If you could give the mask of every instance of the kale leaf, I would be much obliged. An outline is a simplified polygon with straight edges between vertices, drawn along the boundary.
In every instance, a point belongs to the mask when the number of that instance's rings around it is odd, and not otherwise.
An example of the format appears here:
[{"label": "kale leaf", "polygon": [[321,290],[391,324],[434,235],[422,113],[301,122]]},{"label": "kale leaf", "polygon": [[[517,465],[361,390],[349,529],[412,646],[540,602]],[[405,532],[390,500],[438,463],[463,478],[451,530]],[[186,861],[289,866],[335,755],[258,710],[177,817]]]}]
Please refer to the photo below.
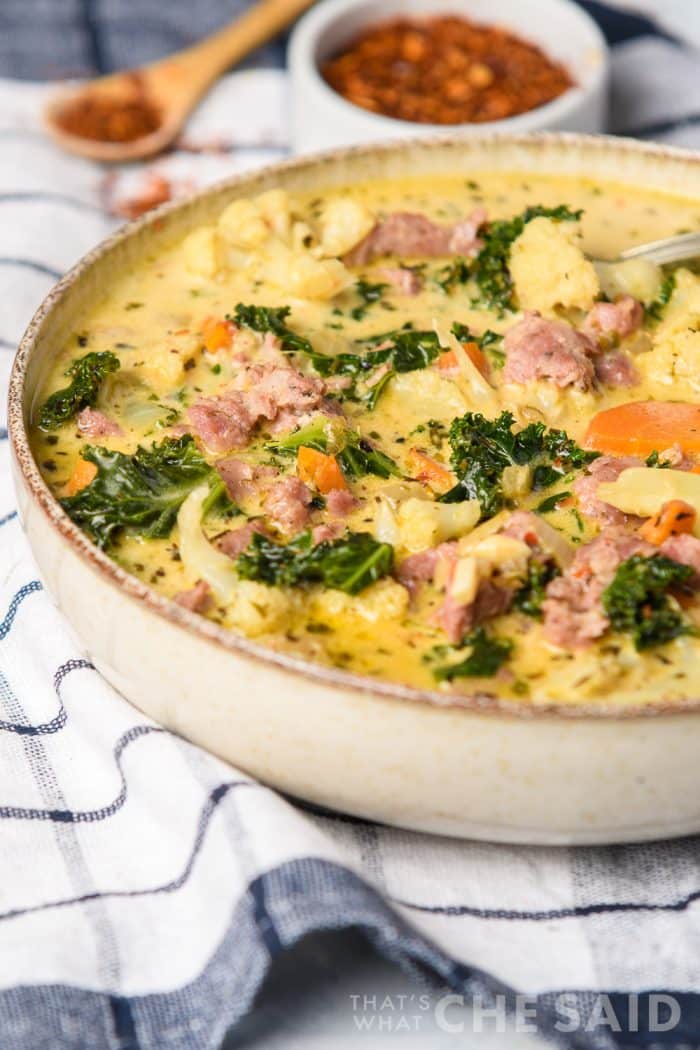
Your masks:
[{"label": "kale leaf", "polygon": [[[343,375],[354,379],[352,386],[342,395],[354,400],[363,400],[370,409],[374,408],[389,380],[396,373],[412,371],[426,367],[438,356],[440,349],[438,337],[434,331],[414,331],[409,324],[401,329],[375,335],[358,341],[358,345],[374,348],[360,353],[345,352],[335,355],[324,354],[314,349],[310,341],[296,333],[285,324],[291,311],[289,306],[277,308],[249,305],[239,303],[230,319],[237,325],[247,327],[260,333],[271,332],[280,339],[283,353],[303,353],[318,373],[324,377]],[[357,383],[362,379],[370,378],[372,372],[383,364],[389,364],[389,370],[363,398],[357,392]]]},{"label": "kale leaf", "polygon": [[204,510],[213,511],[222,516],[235,510],[226,496],[223,483],[216,471],[204,460],[190,434],[176,439],[168,438],[150,448],[139,447],[133,456],[99,447],[88,446],[81,451],[82,457],[98,467],[98,473],[89,485],[76,494],[62,500],[62,506],[73,520],[102,548],[110,547],[124,530],[148,538],[164,538],[170,534],[181,505],[194,488],[208,482],[211,490]]},{"label": "kale leaf", "polygon": [[513,597],[513,607],[526,615],[538,619],[542,617],[542,605],[545,598],[546,588],[549,582],[561,573],[553,561],[541,561],[535,558],[531,558],[528,564],[527,576],[522,585]]},{"label": "kale leaf", "polygon": [[342,439],[330,426],[327,417],[320,415],[309,423],[292,432],[285,437],[266,444],[266,449],[274,454],[286,456],[295,455],[300,447],[308,447],[324,453],[328,452],[331,445],[335,448]]},{"label": "kale leaf", "polygon": [[670,273],[662,280],[657,297],[645,307],[646,319],[654,321],[660,321],[672,297],[676,287],[676,277],[674,273]]},{"label": "kale leaf", "polygon": [[513,642],[507,639],[491,636],[486,633],[483,627],[480,627],[465,639],[464,644],[471,646],[471,652],[464,660],[456,664],[444,665],[434,669],[433,674],[438,681],[450,681],[458,677],[492,677],[503,665],[508,659],[514,647]]},{"label": "kale leaf", "polygon": [[460,343],[474,342],[486,355],[492,367],[496,369],[502,368],[505,363],[505,353],[500,348],[504,337],[488,328],[481,336],[476,336],[467,325],[457,321],[452,324],[451,332]]},{"label": "kale leaf", "polygon": [[353,369],[348,358],[359,358],[362,363],[360,366],[363,371],[371,370],[381,364],[388,363],[394,372],[403,373],[423,369],[432,363],[437,357],[440,351],[438,335],[432,330],[420,331],[406,327],[379,334],[357,341],[361,345],[380,347],[379,349],[371,349],[359,355],[339,355],[341,362],[340,372]]},{"label": "kale leaf", "polygon": [[237,571],[242,578],[260,581],[269,585],[287,586],[316,582],[352,595],[358,593],[392,571],[393,563],[393,549],[391,545],[377,541],[369,533],[349,533],[339,539],[322,542],[314,546],[311,533],[307,530],[286,545],[280,545],[260,534],[254,534],[248,547],[237,559]]},{"label": "kale leaf", "polygon": [[[344,394],[351,399],[364,401],[369,410],[373,410],[389,381],[398,373],[404,373],[425,368],[437,358],[441,350],[437,334],[432,330],[418,331],[405,327],[398,330],[378,334],[358,341],[358,345],[371,347],[360,353],[341,353],[325,360],[333,362],[331,370],[324,374],[343,375],[353,378],[353,385]],[[357,384],[362,379],[370,379],[373,372],[382,365],[388,366],[388,370],[370,389],[368,393],[362,396],[358,393]]]},{"label": "kale leaf", "polygon": [[245,327],[262,334],[269,332],[279,337],[283,353],[301,353],[309,358],[314,368],[322,375],[332,374],[333,358],[314,349],[310,341],[287,326],[286,321],[292,309],[288,306],[276,308],[238,303],[232,316],[227,315],[227,319],[240,327]]},{"label": "kale leaf", "polygon": [[598,452],[584,450],[561,429],[546,429],[543,424],[530,424],[525,430],[542,433],[542,447],[540,455],[546,460],[534,465],[532,487],[536,490],[546,488],[558,482],[569,471],[581,469],[600,456]]},{"label": "kale leaf", "polygon": [[551,208],[536,204],[528,208],[520,215],[507,220],[499,220],[489,223],[481,234],[484,245],[472,263],[471,274],[478,286],[480,301],[489,308],[496,310],[501,314],[505,311],[514,309],[512,280],[509,269],[510,252],[513,242],[522,234],[527,223],[538,217],[550,218],[556,222],[579,220],[582,214],[582,210],[572,211],[566,204]]},{"label": "kale leaf", "polygon": [[386,388],[396,374],[394,370],[389,370],[382,375],[371,387],[368,393],[364,396],[363,400],[368,411],[373,411]]},{"label": "kale leaf", "polygon": [[337,456],[338,461],[346,477],[357,478],[370,474],[386,479],[392,476],[400,476],[400,472],[395,463],[389,456],[374,447],[365,439],[361,438],[356,441],[349,442]]},{"label": "kale leaf", "polygon": [[535,512],[539,514],[549,513],[557,509],[560,502],[572,495],[571,491],[560,491],[547,497],[538,504],[535,508]]},{"label": "kale leaf", "polygon": [[[388,369],[380,379],[373,385],[364,399],[368,409],[373,410],[391,379],[397,374],[420,370],[431,364],[439,355],[441,348],[437,334],[433,330],[420,331],[404,328],[371,337],[371,343],[379,348],[366,351],[360,355],[340,355],[343,360],[340,366],[340,371],[352,366],[347,359],[353,356],[359,357],[362,371],[372,371],[384,364]],[[370,340],[362,340],[366,344]]]},{"label": "kale leaf", "polygon": [[692,568],[661,555],[648,556],[634,555],[619,566],[614,578],[602,594],[602,604],[614,630],[630,634],[637,650],[641,651],[670,641],[682,635],[695,634],[695,629],[669,599],[667,592],[673,587],[688,591],[688,584],[694,573]]},{"label": "kale leaf", "polygon": [[648,468],[667,469],[672,468],[673,464],[668,460],[661,460],[658,450],[653,450],[645,460],[645,464]]},{"label": "kale leaf", "polygon": [[436,284],[440,289],[447,294],[453,291],[458,284],[464,284],[470,279],[471,273],[469,262],[461,257],[457,257],[454,261],[445,265],[439,269],[434,278]]},{"label": "kale leaf", "polygon": [[370,306],[375,303],[381,301],[384,291],[390,286],[386,283],[371,283],[364,279],[359,279],[355,285],[355,291],[361,300],[360,304],[351,309],[350,316],[355,320],[362,320],[365,316]]},{"label": "kale leaf", "polygon": [[119,370],[121,361],[111,350],[103,352],[91,352],[71,364],[65,374],[73,380],[68,386],[51,394],[41,408],[39,420],[40,427],[45,430],[55,429],[71,420],[84,408],[95,406],[100,388],[106,376]]},{"label": "kale leaf", "polygon": [[346,477],[357,478],[370,474],[385,478],[400,475],[400,471],[392,459],[374,446],[366,439],[349,430],[341,434],[337,431],[329,433],[331,429],[325,417],[319,417],[305,426],[292,433],[285,438],[267,445],[267,449],[275,454],[286,455],[295,454],[301,446],[313,448],[321,452],[328,453],[332,440],[336,447],[335,455]]},{"label": "kale leaf", "polygon": [[542,423],[532,423],[520,431],[513,432],[514,416],[505,410],[496,420],[488,420],[482,414],[469,412],[453,421],[450,428],[451,464],[459,479],[456,485],[440,497],[440,501],[448,503],[477,499],[481,505],[482,518],[491,518],[507,504],[502,485],[503,471],[509,466],[529,465],[532,469],[532,488],[537,489],[546,487],[561,479],[567,471],[581,468],[597,457],[598,453],[583,451],[563,430],[549,429]]}]

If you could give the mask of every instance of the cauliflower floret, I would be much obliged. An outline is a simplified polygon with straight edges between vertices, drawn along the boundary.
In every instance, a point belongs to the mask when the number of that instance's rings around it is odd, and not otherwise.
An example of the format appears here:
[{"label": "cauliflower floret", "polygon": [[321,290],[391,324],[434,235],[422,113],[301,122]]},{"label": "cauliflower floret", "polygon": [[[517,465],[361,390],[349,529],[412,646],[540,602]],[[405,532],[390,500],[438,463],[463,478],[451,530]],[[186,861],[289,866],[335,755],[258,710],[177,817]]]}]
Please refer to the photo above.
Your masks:
[{"label": "cauliflower floret", "polygon": [[410,551],[419,551],[467,533],[478,523],[481,513],[478,501],[470,500],[455,504],[443,504],[428,500],[411,498],[400,504],[397,514],[398,529],[401,545]]},{"label": "cauliflower floret", "polygon": [[219,217],[217,225],[220,233],[227,243],[233,247],[248,250],[258,247],[266,241],[270,234],[270,229],[260,209],[254,201],[247,199],[240,199],[233,202],[225,208]]},{"label": "cauliflower floret", "polygon": [[678,269],[675,273],[675,288],[672,296],[664,312],[662,321],[657,328],[655,334],[655,342],[661,341],[668,336],[678,333],[688,328],[695,328],[700,327],[700,278],[686,269]]},{"label": "cauliflower floret", "polygon": [[654,349],[650,352],[639,356],[637,360],[639,369],[651,383],[674,390],[672,394],[681,396],[700,393],[700,331],[687,329],[668,336],[664,339],[655,343]]},{"label": "cauliflower floret", "polygon": [[647,259],[632,259],[617,263],[597,263],[596,270],[599,278],[601,289],[608,298],[613,301],[621,295],[630,295],[642,302],[650,302],[656,297],[662,278],[662,272],[659,266]]},{"label": "cauliflower floret", "polygon": [[368,234],[375,224],[375,217],[365,205],[348,197],[339,197],[327,201],[323,209],[320,222],[321,235],[320,240],[323,254],[327,256],[340,256],[346,253]]},{"label": "cauliflower floret", "polygon": [[251,199],[244,198],[234,201],[226,207],[219,217],[217,225],[222,237],[233,247],[249,250],[259,248],[273,235],[287,242],[290,238],[291,224],[291,206],[289,196],[285,190],[272,190]]},{"label": "cauliflower floret", "polygon": [[255,198],[254,202],[264,218],[270,231],[276,236],[284,240],[289,239],[292,220],[292,207],[289,195],[284,189],[274,189],[261,194]]},{"label": "cauliflower floret", "polygon": [[480,583],[498,574],[499,579],[513,584],[525,577],[531,551],[527,544],[514,538],[494,533],[469,548],[469,552],[460,556],[455,566],[450,583],[450,594],[457,601],[464,604],[470,604],[475,600]]},{"label": "cauliflower floret", "polygon": [[185,362],[197,354],[199,347],[199,338],[194,334],[188,333],[180,335],[173,335],[168,340],[140,346],[141,353],[135,354],[125,354],[122,358],[122,372],[131,373],[148,384],[159,394],[169,393],[185,379]]},{"label": "cauliflower floret", "polygon": [[213,226],[203,226],[190,233],[184,240],[181,247],[182,257],[186,268],[192,272],[207,278],[214,278],[223,265],[224,261],[222,246],[217,229]]},{"label": "cauliflower floret", "polygon": [[353,279],[350,273],[338,259],[317,259],[307,251],[289,249],[281,241],[275,241],[260,259],[259,268],[260,276],[265,280],[284,289],[290,295],[304,299],[323,300],[332,298],[351,284]]},{"label": "cauliflower floret", "polygon": [[282,589],[249,580],[239,580],[233,593],[232,603],[227,611],[227,623],[243,632],[247,637],[253,637],[278,630],[288,622],[292,604],[292,598]]},{"label": "cauliflower floret", "polygon": [[472,554],[487,568],[489,573],[496,571],[502,576],[510,580],[522,578],[526,571],[531,551],[525,542],[503,534],[493,534],[480,541],[473,549]]},{"label": "cauliflower floret", "polygon": [[676,272],[676,288],[662,320],[653,335],[653,349],[637,358],[639,369],[651,383],[667,388],[672,387],[674,395],[695,394],[700,393],[700,279],[687,270],[681,269]]},{"label": "cauliflower floret", "polygon": [[526,224],[524,232],[513,243],[510,256],[510,269],[521,308],[550,314],[557,306],[586,310],[591,307],[600,289],[597,274],[591,262],[586,259],[580,246],[580,235],[576,226],[566,222],[557,223],[544,217],[538,217]]},{"label": "cauliflower floret", "polygon": [[322,257],[318,247],[313,247],[315,239],[313,232],[307,223],[300,221],[295,221],[292,226],[290,239],[292,248],[299,251],[312,250],[314,255],[319,258]]},{"label": "cauliflower floret", "polygon": [[395,410],[406,418],[405,430],[409,430],[415,425],[431,418],[448,423],[457,416],[463,414],[470,407],[456,384],[438,374],[434,369],[424,369],[395,375],[383,397],[383,405],[385,413],[390,414]]},{"label": "cauliflower floret", "polygon": [[521,384],[512,383],[504,387],[507,392],[507,404],[522,425],[542,419],[547,419],[549,426],[560,426],[578,440],[592,415],[598,410],[597,395],[593,390],[586,391],[571,387],[561,388],[556,386],[548,380],[540,379]]},{"label": "cauliflower floret", "polygon": [[351,616],[360,617],[372,623],[393,619],[399,619],[406,613],[409,603],[409,591],[393,579],[384,578],[364,590],[361,594],[352,596],[335,589],[329,589],[318,593],[313,602],[312,610],[314,616],[324,619]]},{"label": "cauliflower floret", "polygon": [[199,271],[206,276],[214,276],[223,265],[229,268],[244,267],[257,277],[283,289],[290,295],[301,299],[324,300],[332,298],[353,283],[352,275],[337,258],[324,258],[321,248],[314,243],[313,231],[305,222],[294,221],[290,197],[285,190],[271,190],[252,199],[240,199],[227,206],[219,217],[217,227],[208,227],[195,233],[193,242],[186,246],[186,255],[193,258]]}]

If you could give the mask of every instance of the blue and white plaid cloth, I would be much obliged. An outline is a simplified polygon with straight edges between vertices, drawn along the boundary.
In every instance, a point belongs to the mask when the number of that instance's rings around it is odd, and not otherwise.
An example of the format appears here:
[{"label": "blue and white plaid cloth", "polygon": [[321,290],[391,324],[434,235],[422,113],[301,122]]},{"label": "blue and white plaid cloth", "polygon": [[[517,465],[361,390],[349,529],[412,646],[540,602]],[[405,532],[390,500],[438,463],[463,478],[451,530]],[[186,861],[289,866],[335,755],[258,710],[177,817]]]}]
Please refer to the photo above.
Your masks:
[{"label": "blue and white plaid cloth", "polygon": [[[619,1046],[696,1046],[700,1039],[700,845],[695,838],[670,843],[591,849],[514,848],[428,837],[302,809],[144,718],[102,680],[44,591],[15,515],[5,429],[0,429],[0,1046],[4,1050],[108,1048],[120,1050],[209,1050],[219,1045],[227,1028],[246,1014],[272,960],[310,931],[360,927],[388,959],[430,970],[452,991],[489,1003],[498,994],[511,1006],[518,992],[534,997],[539,1033],[562,1047],[602,1050]],[[115,226],[114,208],[143,189],[144,172],[135,167],[107,177],[96,165],[56,152],[40,131],[39,114],[47,86],[0,80],[0,386],[5,384],[14,348],[33,310],[58,276]],[[191,6],[119,0],[4,0],[0,6],[0,71],[38,77],[142,60],[194,36]],[[625,5],[588,4],[614,45],[613,131],[700,146],[700,4],[695,0],[665,0],[663,31]],[[188,146],[159,160],[153,168],[179,187],[204,183],[282,154],[287,150],[286,79],[280,68],[236,72],[222,81],[186,130]],[[650,1033],[643,1007],[638,1035],[619,1036],[593,993],[607,992],[618,1017],[625,1017],[627,992],[672,992],[681,1008],[681,1022],[666,1034]],[[571,1032],[556,1019],[563,991],[588,1023]],[[212,25],[230,16],[233,4],[222,1],[204,6]]]}]

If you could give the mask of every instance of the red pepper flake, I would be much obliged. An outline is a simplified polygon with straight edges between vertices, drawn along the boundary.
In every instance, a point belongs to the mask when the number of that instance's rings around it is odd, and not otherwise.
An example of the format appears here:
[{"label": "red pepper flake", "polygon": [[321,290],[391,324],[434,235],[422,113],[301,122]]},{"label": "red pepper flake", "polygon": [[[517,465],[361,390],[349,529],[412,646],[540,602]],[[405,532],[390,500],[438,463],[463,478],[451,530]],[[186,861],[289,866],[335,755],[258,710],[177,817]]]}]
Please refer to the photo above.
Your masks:
[{"label": "red pepper flake", "polygon": [[448,125],[502,120],[532,110],[556,98],[575,84],[566,67],[550,59],[539,47],[501,28],[478,24],[456,16],[440,16],[422,20],[401,18],[372,25],[348,44],[343,51],[322,66],[321,73],[329,85],[356,106],[400,120]]},{"label": "red pepper flake", "polygon": [[66,132],[76,137],[105,142],[130,142],[141,138],[157,130],[161,122],[160,110],[148,97],[142,79],[136,74],[132,74],[129,80],[127,95],[117,97],[95,91],[85,92],[73,100],[68,100],[55,115],[56,123]]},{"label": "red pepper flake", "polygon": [[170,180],[154,172],[147,172],[142,186],[138,193],[131,197],[117,201],[111,207],[112,214],[125,219],[130,220],[137,218],[154,208],[172,199],[174,192],[174,188]]}]

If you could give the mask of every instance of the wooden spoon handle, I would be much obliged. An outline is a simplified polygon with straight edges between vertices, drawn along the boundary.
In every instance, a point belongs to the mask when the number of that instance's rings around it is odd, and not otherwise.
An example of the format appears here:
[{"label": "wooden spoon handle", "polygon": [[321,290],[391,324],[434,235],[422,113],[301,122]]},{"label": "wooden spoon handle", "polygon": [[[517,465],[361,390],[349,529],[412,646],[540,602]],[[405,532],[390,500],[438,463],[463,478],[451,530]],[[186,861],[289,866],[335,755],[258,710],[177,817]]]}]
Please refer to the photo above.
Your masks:
[{"label": "wooden spoon handle", "polygon": [[167,98],[170,108],[181,100],[190,104],[224,71],[258,47],[270,40],[312,4],[315,0],[261,0],[232,23],[191,47],[155,64],[148,69],[149,89]]}]

